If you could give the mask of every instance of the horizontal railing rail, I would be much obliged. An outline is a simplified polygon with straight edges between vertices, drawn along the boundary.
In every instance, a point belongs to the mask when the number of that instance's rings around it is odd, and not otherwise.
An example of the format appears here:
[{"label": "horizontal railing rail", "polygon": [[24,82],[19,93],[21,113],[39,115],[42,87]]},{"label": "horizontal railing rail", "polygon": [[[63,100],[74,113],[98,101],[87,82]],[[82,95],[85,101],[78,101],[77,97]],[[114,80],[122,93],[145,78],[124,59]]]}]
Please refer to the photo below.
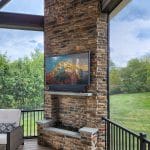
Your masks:
[{"label": "horizontal railing rail", "polygon": [[146,140],[146,134],[143,133],[137,134],[132,131],[127,129],[116,123],[108,119],[103,117],[102,120],[104,121],[105,125],[105,150],[150,150],[150,142],[147,138]]},{"label": "horizontal railing rail", "polygon": [[39,120],[45,119],[44,118],[44,110],[42,109],[37,109],[35,110],[22,110],[21,113],[22,111],[21,123],[23,127],[24,134],[24,138],[32,138],[37,137],[37,126],[36,122]]}]

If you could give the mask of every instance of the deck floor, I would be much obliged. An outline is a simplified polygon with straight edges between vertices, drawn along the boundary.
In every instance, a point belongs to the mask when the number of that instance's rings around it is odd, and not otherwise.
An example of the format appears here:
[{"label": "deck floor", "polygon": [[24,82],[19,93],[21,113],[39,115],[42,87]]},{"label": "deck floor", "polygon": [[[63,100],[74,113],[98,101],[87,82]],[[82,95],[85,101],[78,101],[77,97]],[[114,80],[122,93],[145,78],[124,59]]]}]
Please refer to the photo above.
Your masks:
[{"label": "deck floor", "polygon": [[52,150],[52,149],[45,147],[39,146],[37,143],[37,139],[31,139],[27,140],[27,139],[24,141],[24,145],[23,146],[19,146],[21,147],[17,150]]}]

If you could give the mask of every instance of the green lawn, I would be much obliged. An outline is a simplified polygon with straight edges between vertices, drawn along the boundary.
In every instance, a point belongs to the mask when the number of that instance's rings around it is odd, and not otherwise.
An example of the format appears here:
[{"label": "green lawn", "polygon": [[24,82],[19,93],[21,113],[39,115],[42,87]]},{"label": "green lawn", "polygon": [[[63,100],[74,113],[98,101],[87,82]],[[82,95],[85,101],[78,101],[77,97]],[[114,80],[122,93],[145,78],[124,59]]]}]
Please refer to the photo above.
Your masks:
[{"label": "green lawn", "polygon": [[127,128],[132,130],[138,133],[141,132],[143,132],[147,134],[150,139],[150,92],[146,93],[128,94],[124,94],[112,95],[110,98],[110,105],[111,119],[116,121],[120,124]]}]

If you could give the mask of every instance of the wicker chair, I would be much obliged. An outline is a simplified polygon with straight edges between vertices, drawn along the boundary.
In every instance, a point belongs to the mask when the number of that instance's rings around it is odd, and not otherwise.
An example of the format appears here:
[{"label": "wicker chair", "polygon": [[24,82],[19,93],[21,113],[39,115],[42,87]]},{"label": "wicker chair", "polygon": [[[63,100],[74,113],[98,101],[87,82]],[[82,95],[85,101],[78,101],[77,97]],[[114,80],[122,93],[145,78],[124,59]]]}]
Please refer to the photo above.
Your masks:
[{"label": "wicker chair", "polygon": [[23,135],[23,129],[20,125],[21,111],[22,110],[16,109],[0,109],[0,123],[15,123],[15,127],[12,131],[5,133],[0,133],[0,150],[15,150],[22,144],[24,144]]}]

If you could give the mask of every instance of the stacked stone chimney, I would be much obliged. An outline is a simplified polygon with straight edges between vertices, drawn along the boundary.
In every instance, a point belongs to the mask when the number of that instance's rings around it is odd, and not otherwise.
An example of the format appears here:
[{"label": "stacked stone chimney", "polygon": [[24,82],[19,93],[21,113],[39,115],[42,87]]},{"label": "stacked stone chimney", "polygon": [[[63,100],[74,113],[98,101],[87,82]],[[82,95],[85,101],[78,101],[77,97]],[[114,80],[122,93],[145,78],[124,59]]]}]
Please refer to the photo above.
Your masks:
[{"label": "stacked stone chimney", "polygon": [[[69,149],[73,146],[72,150],[85,149],[84,143],[88,145],[88,149],[94,149],[103,150],[104,146],[104,140],[105,128],[104,124],[101,120],[102,116],[106,117],[108,112],[107,111],[107,74],[108,60],[107,62],[108,54],[108,14],[102,13],[101,10],[100,0],[45,0],[45,24],[44,28],[45,46],[45,56],[62,55],[66,54],[86,52],[90,51],[91,55],[90,57],[91,82],[87,90],[87,92],[93,93],[93,96],[85,97],[87,96],[74,96],[52,95],[51,96],[49,92],[45,92],[45,118],[52,120],[52,122],[60,121],[63,124],[67,126],[71,126],[79,129],[83,128],[80,133],[80,142],[76,138],[74,139],[64,136],[59,137],[54,131],[51,135],[47,135],[47,138],[53,138],[55,140],[49,141],[52,139],[47,139],[46,144],[52,146],[57,149]],[[95,130],[88,135],[84,127],[93,128],[98,129],[98,132]],[[93,145],[92,140],[89,141],[92,137],[95,141],[95,145]],[[61,140],[60,144],[57,143]]]}]

